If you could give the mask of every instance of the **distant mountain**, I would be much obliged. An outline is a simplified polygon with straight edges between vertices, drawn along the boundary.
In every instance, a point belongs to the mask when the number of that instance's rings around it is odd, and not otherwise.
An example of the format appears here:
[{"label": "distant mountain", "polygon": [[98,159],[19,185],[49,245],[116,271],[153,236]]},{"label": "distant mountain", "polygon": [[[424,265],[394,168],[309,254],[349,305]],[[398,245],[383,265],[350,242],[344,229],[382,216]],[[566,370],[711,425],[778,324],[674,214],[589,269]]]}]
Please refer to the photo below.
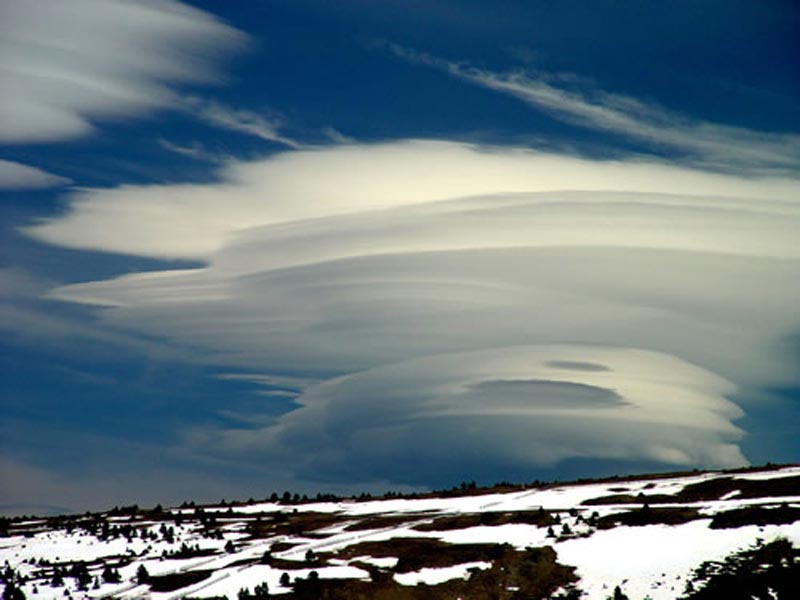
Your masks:
[{"label": "distant mountain", "polygon": [[0,562],[8,564],[2,574],[5,598],[81,599],[86,598],[224,598],[423,599],[627,599],[631,600],[760,599],[797,600],[800,596],[800,465],[723,472],[698,472],[552,484],[504,485],[482,490],[466,484],[455,490],[430,494],[351,499],[324,497],[312,502],[289,496],[256,502],[143,510],[133,505],[102,513],[23,520],[0,519]]}]

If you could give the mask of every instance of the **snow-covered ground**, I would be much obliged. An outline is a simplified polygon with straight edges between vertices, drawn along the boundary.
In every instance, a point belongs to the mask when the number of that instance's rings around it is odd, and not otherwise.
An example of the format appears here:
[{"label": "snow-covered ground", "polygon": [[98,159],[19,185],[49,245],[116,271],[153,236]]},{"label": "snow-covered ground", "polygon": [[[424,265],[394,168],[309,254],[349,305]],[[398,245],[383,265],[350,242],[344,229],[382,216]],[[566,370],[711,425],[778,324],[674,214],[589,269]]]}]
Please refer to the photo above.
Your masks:
[{"label": "snow-covered ground", "polygon": [[[455,546],[466,544],[509,544],[518,550],[552,545],[560,564],[575,567],[586,600],[605,600],[619,584],[632,600],[673,600],[683,594],[688,576],[704,561],[720,560],[757,542],[785,538],[800,548],[800,521],[779,525],[746,525],[728,530],[708,527],[714,514],[747,506],[800,507],[800,486],[789,495],[776,495],[775,489],[761,497],[740,498],[738,491],[729,491],[702,501],[654,503],[649,506],[698,511],[693,520],[676,525],[612,526],[598,530],[595,519],[639,509],[641,503],[584,504],[594,499],[611,496],[675,496],[688,486],[721,478],[753,484],[800,477],[800,466],[738,474],[699,473],[686,476],[563,485],[451,497],[303,503],[290,506],[269,502],[235,506],[173,509],[157,515],[98,517],[112,527],[129,527],[130,539],[120,535],[98,536],[75,524],[68,530],[64,521],[42,520],[14,523],[9,537],[0,538],[0,561],[28,580],[21,586],[28,598],[81,600],[106,597],[170,599],[186,596],[235,598],[240,589],[266,583],[271,594],[289,593],[294,579],[308,578],[313,570],[321,580],[342,578],[370,581],[369,568],[391,572],[394,581],[401,585],[436,584],[456,579],[468,580],[472,569],[490,569],[492,562],[471,560],[445,567],[425,567],[413,572],[394,572],[399,557],[347,553],[358,544],[415,538],[434,540]],[[87,591],[78,591],[74,577],[64,576],[65,586],[51,587],[52,567],[60,564],[66,571],[78,560],[86,563],[93,580]],[[142,565],[152,577],[197,575],[171,591],[157,592],[135,580]],[[101,573],[108,564],[119,570],[121,583],[102,583]],[[558,515],[559,525],[537,526],[531,514]],[[506,514],[505,521],[493,524],[472,517],[481,513]],[[217,520],[204,529],[200,521],[211,516]],[[437,527],[436,519],[451,518],[447,527]],[[254,526],[268,526],[253,537]],[[306,528],[304,518],[319,525]]]},{"label": "snow-covered ground", "polygon": [[408,573],[394,574],[394,580],[403,585],[416,585],[423,583],[430,585],[434,585],[457,578],[468,579],[471,569],[487,569],[491,567],[491,563],[480,561],[465,563],[449,567],[433,568],[424,568],[418,571]]}]

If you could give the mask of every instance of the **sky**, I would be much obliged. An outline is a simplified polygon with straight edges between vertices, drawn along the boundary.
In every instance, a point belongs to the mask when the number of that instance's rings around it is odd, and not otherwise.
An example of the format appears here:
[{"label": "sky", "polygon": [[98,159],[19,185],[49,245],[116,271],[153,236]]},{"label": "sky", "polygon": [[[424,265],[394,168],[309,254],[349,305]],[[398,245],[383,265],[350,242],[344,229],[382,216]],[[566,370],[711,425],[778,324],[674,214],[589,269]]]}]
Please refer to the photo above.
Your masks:
[{"label": "sky", "polygon": [[473,480],[482,484],[800,461],[800,10],[793,1],[679,0],[668,3],[600,1],[345,1],[0,0],[0,508],[4,512],[50,512],[268,496],[274,491],[354,493],[438,489]]}]

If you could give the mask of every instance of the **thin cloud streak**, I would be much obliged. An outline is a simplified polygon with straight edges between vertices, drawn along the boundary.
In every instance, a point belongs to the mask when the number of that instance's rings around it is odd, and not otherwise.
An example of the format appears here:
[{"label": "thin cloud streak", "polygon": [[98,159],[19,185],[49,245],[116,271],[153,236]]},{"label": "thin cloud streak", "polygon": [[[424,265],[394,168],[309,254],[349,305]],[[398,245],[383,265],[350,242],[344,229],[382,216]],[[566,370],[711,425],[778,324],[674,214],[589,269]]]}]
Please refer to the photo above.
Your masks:
[{"label": "thin cloud streak", "polygon": [[279,133],[280,123],[278,119],[268,119],[254,111],[229,107],[218,102],[193,96],[188,96],[182,99],[183,110],[188,114],[206,123],[216,127],[253,136],[269,142],[273,142],[296,149],[302,147],[299,143],[286,137]]},{"label": "thin cloud streak", "polygon": [[558,119],[580,126],[619,134],[654,146],[671,148],[686,153],[689,160],[704,166],[728,170],[736,169],[752,174],[783,173],[795,175],[800,167],[800,136],[793,134],[765,133],[698,120],[628,96],[606,92],[596,88],[581,91],[555,85],[553,81],[564,83],[566,78],[543,72],[516,71],[499,73],[458,62],[449,61],[394,44],[384,44],[392,53],[404,60],[438,69],[469,83],[515,97],[529,105],[545,112]]},{"label": "thin cloud streak", "polygon": [[197,160],[201,160],[214,163],[221,163],[230,158],[216,155],[208,151],[203,145],[198,142],[186,145],[175,143],[165,139],[159,139],[158,144],[163,148],[171,152]]}]

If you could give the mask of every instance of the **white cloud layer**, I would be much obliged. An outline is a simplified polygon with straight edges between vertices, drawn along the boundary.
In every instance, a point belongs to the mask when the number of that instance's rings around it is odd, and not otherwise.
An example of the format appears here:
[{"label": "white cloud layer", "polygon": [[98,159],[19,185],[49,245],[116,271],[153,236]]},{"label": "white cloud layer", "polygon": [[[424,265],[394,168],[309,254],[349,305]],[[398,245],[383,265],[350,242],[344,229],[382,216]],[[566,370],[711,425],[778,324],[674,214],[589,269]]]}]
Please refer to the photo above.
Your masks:
[{"label": "white cloud layer", "polygon": [[642,192],[771,199],[792,198],[798,184],[790,179],[723,176],[646,161],[597,161],[514,148],[481,147],[453,142],[412,140],[374,145],[347,145],[279,154],[265,160],[249,162],[232,161],[220,173],[220,184],[123,186],[113,189],[86,189],[71,193],[69,212],[26,229],[35,239],[62,246],[167,258],[211,258],[234,235],[259,226],[277,225],[299,220],[357,214],[366,210],[398,208],[467,196],[563,190]]},{"label": "white cloud layer", "polygon": [[65,185],[72,181],[67,178],[55,175],[34,167],[11,161],[0,159],[0,190],[27,189],[47,188]]},{"label": "white cloud layer", "polygon": [[432,470],[486,455],[495,463],[534,468],[570,458],[598,457],[723,466],[743,463],[734,421],[741,413],[724,398],[738,389],[797,382],[797,368],[777,350],[781,337],[800,328],[796,299],[800,296],[800,183],[790,179],[733,177],[653,163],[592,161],[519,149],[484,148],[445,142],[410,141],[290,152],[252,163],[229,163],[218,184],[138,186],[80,191],[71,196],[68,212],[27,230],[37,239],[64,246],[164,257],[205,259],[205,268],[137,274],[58,288],[50,297],[99,306],[105,326],[166,338],[184,347],[199,348],[217,365],[255,373],[270,387],[281,377],[345,377],[303,389],[299,408],[268,428],[193,432],[186,440],[194,450],[296,465],[303,477],[340,477],[349,481],[417,477],[397,467],[407,451]]},{"label": "white cloud layer", "polygon": [[2,143],[24,143],[65,140],[82,136],[92,131],[97,120],[137,116],[157,108],[174,107],[179,103],[172,84],[212,83],[218,80],[216,65],[220,56],[245,44],[247,37],[207,13],[173,0],[71,0],[67,2],[44,0],[5,0],[0,7],[0,137]]}]

